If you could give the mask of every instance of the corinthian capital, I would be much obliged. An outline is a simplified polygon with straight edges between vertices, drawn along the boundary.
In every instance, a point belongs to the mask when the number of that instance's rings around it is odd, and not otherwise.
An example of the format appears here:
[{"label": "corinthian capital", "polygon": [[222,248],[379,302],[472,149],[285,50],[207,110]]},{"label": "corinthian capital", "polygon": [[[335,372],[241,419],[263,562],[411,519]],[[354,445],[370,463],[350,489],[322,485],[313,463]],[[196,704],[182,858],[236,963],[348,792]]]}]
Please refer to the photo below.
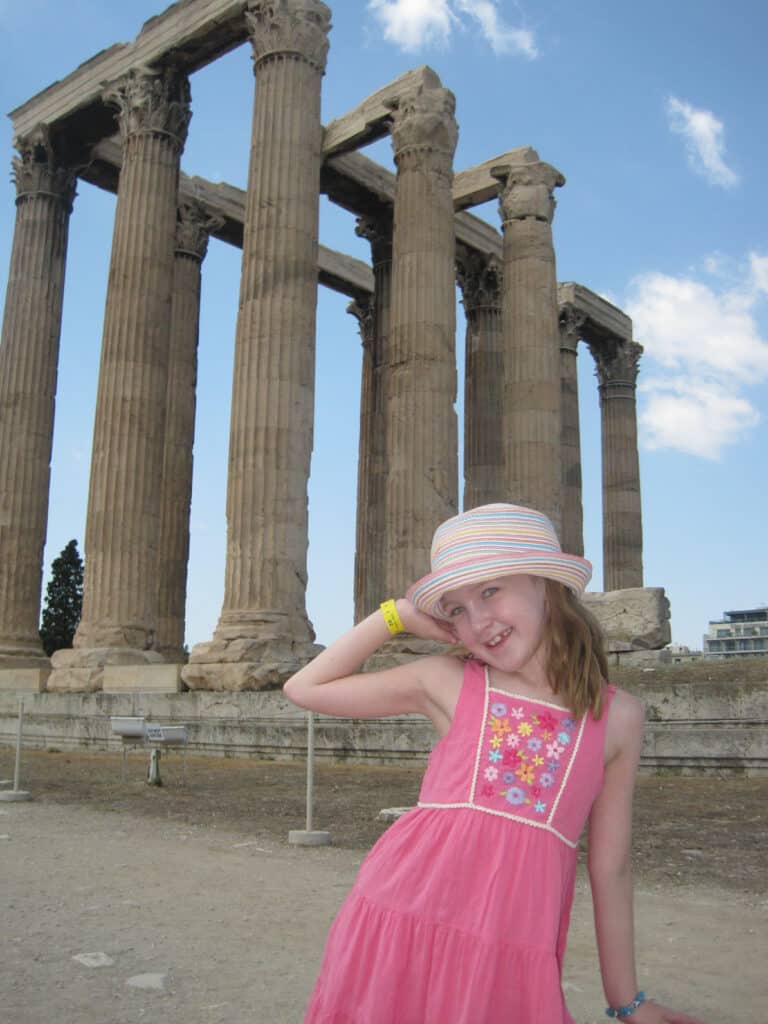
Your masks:
[{"label": "corinthian capital", "polygon": [[372,260],[375,267],[392,259],[393,226],[391,213],[376,216],[362,215],[357,218],[355,232],[358,236],[368,240],[371,246]]},{"label": "corinthian capital", "polygon": [[224,224],[224,218],[209,211],[206,206],[196,199],[191,199],[180,202],[177,215],[176,240],[175,251],[192,257],[202,262],[206,255],[209,238],[211,233]]},{"label": "corinthian capital", "polygon": [[171,69],[154,70],[147,68],[135,68],[119,79],[104,86],[103,102],[118,109],[120,131],[123,141],[135,134],[159,134],[170,137],[180,152],[183,148],[191,115],[189,82],[187,77]]},{"label": "corinthian capital", "polygon": [[459,243],[456,248],[456,263],[457,279],[462,291],[464,308],[468,314],[483,307],[501,308],[501,301],[503,270],[501,263],[493,256],[482,254]]},{"label": "corinthian capital", "polygon": [[552,223],[556,204],[553,194],[555,187],[560,187],[565,184],[565,178],[555,167],[543,162],[537,162],[520,165],[498,165],[491,168],[491,174],[502,182],[499,200],[501,218],[504,222],[531,218]]},{"label": "corinthian capital", "polygon": [[248,0],[244,12],[247,27],[253,49],[254,69],[267,58],[278,56],[292,56],[303,60],[323,73],[325,69],[329,43],[327,35],[331,27],[331,10],[320,0]]},{"label": "corinthian capital", "polygon": [[605,343],[596,344],[590,342],[589,347],[595,360],[597,376],[601,387],[618,386],[634,388],[639,370],[639,362],[644,348],[634,341],[622,339],[616,339]]},{"label": "corinthian capital", "polygon": [[60,199],[67,210],[71,211],[75,195],[76,181],[76,172],[71,168],[62,166],[56,158],[48,126],[40,125],[32,132],[26,136],[17,137],[14,141],[14,145],[20,155],[12,158],[12,175],[17,191],[17,202],[35,195],[49,195]]},{"label": "corinthian capital", "polygon": [[392,102],[393,115],[392,138],[395,159],[398,163],[406,154],[432,152],[448,158],[449,165],[453,158],[458,138],[458,130],[455,118],[455,97],[451,91],[442,87],[422,85],[416,90],[397,99]]},{"label": "corinthian capital", "polygon": [[569,302],[562,305],[559,311],[560,349],[576,352],[581,335],[581,330],[587,318],[584,312]]},{"label": "corinthian capital", "polygon": [[372,346],[374,338],[375,321],[374,316],[374,305],[372,300],[354,300],[345,308],[347,312],[358,320],[359,329],[362,343],[364,349],[369,350]]}]

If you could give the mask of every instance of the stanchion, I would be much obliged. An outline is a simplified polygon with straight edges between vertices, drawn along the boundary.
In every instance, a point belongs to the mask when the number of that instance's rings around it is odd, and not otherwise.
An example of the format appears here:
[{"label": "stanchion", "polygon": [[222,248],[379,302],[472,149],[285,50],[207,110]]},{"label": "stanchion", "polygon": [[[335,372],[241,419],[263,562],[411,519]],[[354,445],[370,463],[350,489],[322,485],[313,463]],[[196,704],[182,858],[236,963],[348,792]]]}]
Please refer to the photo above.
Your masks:
[{"label": "stanchion", "polygon": [[314,765],[314,716],[313,712],[307,712],[307,765],[306,788],[306,829],[289,831],[288,840],[290,844],[306,846],[330,845],[331,839],[330,831],[313,830]]},{"label": "stanchion", "polygon": [[0,801],[23,801],[32,799],[31,793],[19,789],[21,748],[22,744],[23,724],[23,717],[24,709],[23,698],[19,698],[19,711],[17,729],[17,742],[16,747],[13,790],[7,791],[0,791]]}]

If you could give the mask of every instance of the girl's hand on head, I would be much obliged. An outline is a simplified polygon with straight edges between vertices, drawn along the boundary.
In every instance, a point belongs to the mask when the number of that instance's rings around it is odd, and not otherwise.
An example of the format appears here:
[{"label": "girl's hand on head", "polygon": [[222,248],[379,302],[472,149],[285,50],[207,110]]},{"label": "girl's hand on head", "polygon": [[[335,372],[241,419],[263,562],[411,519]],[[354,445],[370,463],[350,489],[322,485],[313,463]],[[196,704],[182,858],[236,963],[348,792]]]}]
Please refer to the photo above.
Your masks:
[{"label": "girl's hand on head", "polygon": [[420,611],[406,598],[398,598],[396,602],[396,608],[404,627],[406,631],[420,638],[434,640],[445,643],[457,643],[457,636],[447,621],[436,619]]}]

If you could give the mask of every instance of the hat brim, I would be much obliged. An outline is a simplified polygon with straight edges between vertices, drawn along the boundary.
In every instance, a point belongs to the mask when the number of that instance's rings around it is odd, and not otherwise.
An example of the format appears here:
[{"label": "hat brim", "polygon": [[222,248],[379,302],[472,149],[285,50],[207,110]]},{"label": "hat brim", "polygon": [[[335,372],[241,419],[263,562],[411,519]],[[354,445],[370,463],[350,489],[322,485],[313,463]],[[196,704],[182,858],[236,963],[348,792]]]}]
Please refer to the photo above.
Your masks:
[{"label": "hat brim", "polygon": [[444,594],[465,585],[512,575],[531,575],[551,579],[562,583],[578,595],[582,594],[592,575],[592,565],[588,560],[575,555],[537,550],[515,552],[513,557],[507,552],[500,556],[456,562],[437,571],[427,574],[408,588],[406,596],[417,609],[436,618],[447,618],[441,603]]}]

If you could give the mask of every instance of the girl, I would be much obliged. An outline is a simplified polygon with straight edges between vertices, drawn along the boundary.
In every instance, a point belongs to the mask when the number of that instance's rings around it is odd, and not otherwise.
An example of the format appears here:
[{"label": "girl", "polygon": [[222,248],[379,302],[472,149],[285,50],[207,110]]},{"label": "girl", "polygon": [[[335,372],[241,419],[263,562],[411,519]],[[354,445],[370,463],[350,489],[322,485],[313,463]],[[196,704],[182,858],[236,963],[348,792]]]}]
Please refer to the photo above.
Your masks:
[{"label": "girl", "polygon": [[[589,865],[599,957],[609,1016],[634,1024],[702,1024],[658,1004],[638,991],[634,966],[630,842],[633,786],[640,753],[644,714],[638,700],[606,684],[607,668],[598,627],[577,599],[591,576],[590,562],[562,552],[550,521],[538,511],[497,503],[465,512],[439,526],[432,543],[432,572],[410,587],[405,598],[386,602],[286,682],[285,693],[295,704],[320,713],[356,718],[419,713],[430,718],[441,738],[430,757],[417,806],[391,826],[369,853],[330,933],[321,970],[304,1020],[310,1024],[573,1024],[561,991],[561,973],[574,885],[579,835],[589,818]],[[424,657],[382,672],[359,673],[364,661],[399,631],[462,646],[467,654]]]}]

